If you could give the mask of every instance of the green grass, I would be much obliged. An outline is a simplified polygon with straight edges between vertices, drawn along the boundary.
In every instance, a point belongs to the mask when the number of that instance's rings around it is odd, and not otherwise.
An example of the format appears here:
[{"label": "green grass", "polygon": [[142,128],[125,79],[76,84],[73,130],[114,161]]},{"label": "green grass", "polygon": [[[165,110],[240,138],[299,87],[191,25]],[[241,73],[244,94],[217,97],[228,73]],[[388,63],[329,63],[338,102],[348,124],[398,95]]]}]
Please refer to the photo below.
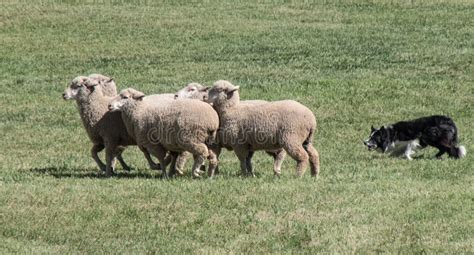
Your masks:
[{"label": "green grass", "polygon": [[[445,1],[319,1],[312,3],[238,3],[234,1],[210,1],[190,4],[185,1],[165,1],[157,3],[115,1],[109,4],[77,3],[87,1],[29,2],[8,0],[0,2],[0,128],[2,147],[0,158],[0,253],[316,253],[368,253],[383,252],[422,253],[474,253],[473,184],[474,58],[474,2],[461,0]],[[146,161],[135,147],[124,152],[124,159],[136,170],[110,179],[102,178],[89,154],[90,145],[73,102],[64,102],[60,95],[73,76],[99,72],[114,77],[120,88],[133,87],[148,93],[174,92],[192,80],[210,85],[217,79],[227,79],[240,86],[242,99],[295,99],[312,109],[319,121],[314,143],[321,155],[321,174],[317,179],[311,178],[308,171],[302,179],[295,178],[295,162],[287,157],[280,180],[272,177],[272,160],[262,152],[254,157],[257,178],[240,178],[237,158],[230,152],[223,153],[220,164],[222,174],[213,180],[194,180],[189,176],[166,181],[159,179],[159,173],[147,169]],[[435,149],[426,149],[418,153],[419,159],[411,162],[366,151],[361,142],[368,134],[370,125],[380,125],[431,114],[448,114],[457,122],[461,142],[469,151],[463,160],[434,160]]]}]

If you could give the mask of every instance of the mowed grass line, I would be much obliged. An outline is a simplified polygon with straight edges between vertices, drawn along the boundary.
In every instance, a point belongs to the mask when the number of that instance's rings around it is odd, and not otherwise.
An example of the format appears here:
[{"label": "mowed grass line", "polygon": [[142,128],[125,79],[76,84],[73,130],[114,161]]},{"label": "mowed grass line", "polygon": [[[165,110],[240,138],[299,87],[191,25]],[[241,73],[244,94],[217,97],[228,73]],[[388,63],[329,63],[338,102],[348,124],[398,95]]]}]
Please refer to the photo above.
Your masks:
[{"label": "mowed grass line", "polygon": [[[18,1],[5,1],[0,4],[0,126],[3,147],[0,158],[0,253],[215,253],[414,252],[468,253],[474,250],[472,129],[474,93],[473,72],[473,4],[468,1],[365,1],[361,0],[286,4],[217,2],[201,3],[133,3],[97,4],[72,2],[31,4]],[[222,174],[214,179],[191,180],[190,176],[166,181],[160,180],[158,172],[148,170],[145,160],[135,147],[124,152],[124,159],[136,169],[130,173],[120,172],[118,177],[107,179],[101,176],[89,155],[90,144],[82,127],[74,102],[64,102],[60,96],[68,81],[78,75],[98,72],[114,77],[120,88],[133,87],[148,93],[173,92],[192,80],[210,85],[217,79],[227,79],[240,86],[242,99],[295,99],[312,109],[318,121],[318,130],[314,142],[321,155],[322,174],[316,179],[308,177],[296,178],[294,161],[288,157],[283,166],[283,176],[277,179],[272,176],[272,159],[262,152],[254,157],[257,178],[240,178],[237,159],[232,152],[224,152],[220,162]],[[435,149],[424,149],[413,162],[367,152],[361,142],[371,127],[430,114],[447,114],[453,117],[460,131],[461,142],[468,150],[467,158],[460,160],[434,160]]]}]

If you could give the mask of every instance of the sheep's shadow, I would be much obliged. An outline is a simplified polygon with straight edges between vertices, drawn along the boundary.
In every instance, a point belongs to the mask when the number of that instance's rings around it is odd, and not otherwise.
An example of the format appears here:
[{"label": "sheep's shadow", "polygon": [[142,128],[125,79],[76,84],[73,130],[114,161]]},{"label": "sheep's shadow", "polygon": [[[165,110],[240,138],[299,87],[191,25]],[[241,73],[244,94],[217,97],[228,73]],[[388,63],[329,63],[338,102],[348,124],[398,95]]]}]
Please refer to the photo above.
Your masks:
[{"label": "sheep's shadow", "polygon": [[[105,174],[94,168],[85,169],[83,168],[49,167],[42,168],[35,168],[25,169],[24,171],[40,175],[50,176],[55,178],[62,179],[68,178],[87,179],[106,179],[110,178],[127,179],[132,179],[137,178],[142,179],[146,179],[167,180],[162,178],[161,171],[145,172],[134,170],[127,172],[122,170],[118,172],[116,171],[114,176],[110,177],[105,176]],[[227,178],[232,177],[246,179],[253,179],[249,176],[242,175],[239,171],[236,175],[232,171],[217,174],[212,178]],[[207,179],[207,175],[204,175],[200,178],[192,178],[191,173],[185,173],[185,176],[170,176],[169,179],[192,179],[196,180]],[[263,176],[262,173],[256,172],[254,177],[258,178]]]},{"label": "sheep's shadow", "polygon": [[157,173],[146,172],[142,172],[134,170],[130,172],[123,172],[125,171],[116,172],[112,177],[108,177],[104,174],[95,169],[70,168],[52,167],[46,167],[44,168],[35,168],[27,169],[27,171],[37,174],[51,176],[58,179],[67,178],[77,178],[79,179],[84,178],[88,178],[105,179],[109,178],[128,179],[138,178],[145,179],[161,179],[161,174]]}]

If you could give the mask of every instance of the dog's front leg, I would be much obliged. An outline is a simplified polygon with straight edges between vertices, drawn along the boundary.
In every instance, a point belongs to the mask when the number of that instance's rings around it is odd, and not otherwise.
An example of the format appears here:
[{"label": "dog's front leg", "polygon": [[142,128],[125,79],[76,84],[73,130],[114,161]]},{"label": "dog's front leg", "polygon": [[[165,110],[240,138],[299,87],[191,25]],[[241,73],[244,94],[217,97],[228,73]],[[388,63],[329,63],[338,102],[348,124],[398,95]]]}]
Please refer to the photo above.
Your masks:
[{"label": "dog's front leg", "polygon": [[409,160],[413,160],[414,159],[410,156],[412,155],[416,152],[414,152],[415,149],[419,144],[417,140],[410,141],[407,145],[406,149],[404,153],[405,157]]}]

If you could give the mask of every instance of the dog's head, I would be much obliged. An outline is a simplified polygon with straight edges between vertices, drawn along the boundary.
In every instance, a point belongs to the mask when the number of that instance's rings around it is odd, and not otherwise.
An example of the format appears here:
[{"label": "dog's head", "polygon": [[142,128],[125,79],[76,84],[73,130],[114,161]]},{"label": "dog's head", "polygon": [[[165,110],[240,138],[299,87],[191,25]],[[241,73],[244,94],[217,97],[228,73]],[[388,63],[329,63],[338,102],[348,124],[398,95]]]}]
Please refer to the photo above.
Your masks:
[{"label": "dog's head", "polygon": [[367,147],[369,151],[373,150],[378,149],[383,153],[387,151],[391,142],[390,139],[390,133],[389,129],[388,129],[383,126],[381,128],[377,129],[375,129],[372,125],[371,130],[371,132],[369,138],[363,142]]}]

